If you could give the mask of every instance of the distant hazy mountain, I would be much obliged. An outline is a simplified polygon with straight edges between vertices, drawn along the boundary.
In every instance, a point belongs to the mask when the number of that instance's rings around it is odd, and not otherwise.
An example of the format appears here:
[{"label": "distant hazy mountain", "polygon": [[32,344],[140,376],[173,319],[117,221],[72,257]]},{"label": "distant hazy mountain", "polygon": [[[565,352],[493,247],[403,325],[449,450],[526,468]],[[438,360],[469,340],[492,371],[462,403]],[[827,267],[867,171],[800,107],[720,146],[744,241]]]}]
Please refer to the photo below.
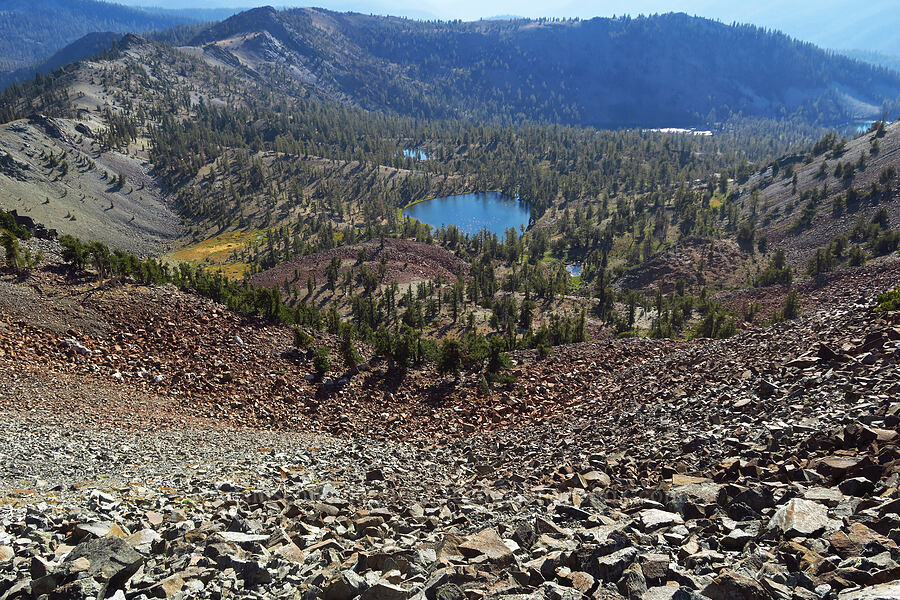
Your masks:
[{"label": "distant hazy mountain", "polygon": [[709,5],[708,8],[699,7],[698,13],[719,17],[727,21],[738,20],[780,30],[793,36],[826,48],[843,49],[862,49],[900,55],[900,7],[895,0],[870,0],[863,2],[852,0],[791,0],[788,4],[782,0],[765,0],[754,2],[708,1],[698,3]]},{"label": "distant hazy mountain", "polygon": [[781,31],[799,39],[827,48],[872,50],[890,54],[900,54],[900,5],[894,0],[788,0],[757,0],[750,2],[736,2],[732,0],[606,0],[599,2],[592,0],[571,0],[548,4],[539,3],[523,6],[519,1],[503,0],[487,3],[474,0],[459,0],[453,3],[453,10],[475,14],[496,14],[508,10],[531,17],[540,16],[592,17],[628,14],[633,15],[678,11],[721,20],[727,23],[735,22],[748,23]]},{"label": "distant hazy mountain", "polygon": [[246,9],[245,8],[173,8],[148,7],[139,9],[152,14],[160,14],[166,16],[171,16],[181,20],[201,22],[213,22],[223,20]]},{"label": "distant hazy mountain", "polygon": [[194,19],[184,15],[154,13],[109,3],[92,0],[1,0],[0,5],[0,75],[34,65],[46,59],[62,48],[90,33],[103,32],[144,32],[192,22]]},{"label": "distant hazy mountain", "polygon": [[[584,18],[679,12],[732,22],[747,23],[778,30],[825,48],[844,49],[860,49],[900,55],[900,8],[895,0],[870,0],[866,2],[850,0],[758,0],[751,2],[736,2],[732,0],[591,0],[563,0],[551,3],[516,0],[456,0],[452,3],[434,0],[425,0],[414,5],[400,0],[322,0],[314,3],[301,0],[282,0],[269,3],[277,6],[320,6],[332,10],[433,19],[437,18],[474,20],[501,15],[521,15],[525,17],[577,17]],[[265,0],[193,0],[190,7],[202,9],[219,8],[237,9],[263,5]],[[184,8],[185,0],[121,0],[122,4],[149,6],[154,5],[170,9]]]},{"label": "distant hazy mountain", "polygon": [[106,32],[89,34],[61,49],[47,59],[38,64],[27,67],[5,74],[0,74],[0,90],[13,81],[22,81],[28,79],[38,73],[46,74],[62,66],[93,56],[110,48],[122,37],[122,33]]},{"label": "distant hazy mountain", "polygon": [[[431,10],[427,3],[410,3],[404,0],[318,0],[314,2],[310,0],[190,0],[190,9],[185,9],[186,0],[116,0],[122,4],[152,10],[152,6],[171,11],[192,13],[202,13],[197,17],[204,20],[202,12],[218,12],[226,9],[232,14],[267,5],[271,5],[277,8],[304,7],[315,6],[339,12],[358,12],[364,14],[388,15],[428,20],[438,19],[441,15],[439,11]],[[231,14],[220,17],[225,18]]]},{"label": "distant hazy mountain", "polygon": [[841,54],[873,65],[891,69],[900,73],[900,56],[881,53],[880,52],[861,50],[842,50]]},{"label": "distant hazy mountain", "polygon": [[830,125],[881,116],[884,104],[894,107],[900,95],[900,74],[881,70],[753,26],[731,26],[678,13],[633,19],[596,19],[585,21],[535,21],[427,22],[305,9],[285,11],[263,8],[242,13],[202,31],[190,44],[203,47],[208,59],[224,65],[238,65],[274,80],[290,75],[332,97],[348,100],[367,108],[423,117],[535,119],[600,127],[705,125],[737,113],[747,116],[794,118]]}]

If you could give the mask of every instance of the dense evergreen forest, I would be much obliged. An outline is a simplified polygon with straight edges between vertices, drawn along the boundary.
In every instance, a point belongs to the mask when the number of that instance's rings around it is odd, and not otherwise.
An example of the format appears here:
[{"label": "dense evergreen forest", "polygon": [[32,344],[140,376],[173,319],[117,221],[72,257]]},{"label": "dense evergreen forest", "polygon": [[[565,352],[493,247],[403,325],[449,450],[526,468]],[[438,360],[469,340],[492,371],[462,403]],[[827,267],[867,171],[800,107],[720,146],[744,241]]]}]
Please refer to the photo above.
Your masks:
[{"label": "dense evergreen forest", "polygon": [[[733,115],[786,118],[830,125],[850,122],[868,113],[877,118],[884,107],[895,107],[900,74],[835,55],[777,33],[751,26],[723,24],[678,13],[617,19],[453,22],[430,22],[303,9],[281,11],[263,8],[241,13],[200,33],[191,44],[202,46],[232,39],[227,50],[258,69],[274,56],[297,73],[315,75],[317,86],[338,98],[349,98],[362,106],[422,118],[524,119],[603,128],[705,126],[726,120]],[[251,35],[264,31],[269,37]]]},{"label": "dense evergreen forest", "polygon": [[92,0],[4,0],[0,9],[0,84],[10,72],[43,62],[65,46],[90,33],[103,32],[142,32],[166,29],[194,20],[184,15],[153,13],[108,2]]}]

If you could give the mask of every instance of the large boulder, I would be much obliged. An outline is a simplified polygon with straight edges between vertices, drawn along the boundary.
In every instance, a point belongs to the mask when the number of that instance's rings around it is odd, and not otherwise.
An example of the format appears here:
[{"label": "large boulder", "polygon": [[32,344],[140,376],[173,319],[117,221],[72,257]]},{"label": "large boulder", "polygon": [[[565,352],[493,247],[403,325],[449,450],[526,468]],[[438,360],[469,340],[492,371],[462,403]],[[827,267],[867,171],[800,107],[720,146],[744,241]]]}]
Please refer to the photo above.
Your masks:
[{"label": "large boulder", "polygon": [[637,548],[633,547],[627,547],[604,556],[599,556],[598,553],[593,554],[587,559],[581,569],[601,582],[617,582],[622,576],[626,568],[636,559],[639,552]]},{"label": "large boulder", "polygon": [[768,530],[777,531],[786,537],[809,537],[817,535],[827,530],[838,530],[842,523],[828,517],[827,508],[820,504],[807,500],[795,498],[778,508],[770,520],[768,526]]},{"label": "large boulder", "polygon": [[406,600],[411,597],[412,593],[403,587],[391,584],[385,581],[378,581],[364,592],[360,595],[361,600]]},{"label": "large boulder", "polygon": [[126,582],[136,573],[143,563],[144,559],[134,548],[122,539],[117,537],[103,537],[82,542],[72,550],[65,560],[65,564],[69,565],[82,558],[87,560],[89,564],[87,571],[88,575],[101,582],[108,583],[109,587],[114,589],[123,587]]},{"label": "large boulder", "polygon": [[861,589],[847,590],[839,594],[838,599],[841,600],[895,600],[900,598],[900,582],[893,582],[866,587]]},{"label": "large boulder", "polygon": [[711,600],[771,600],[771,596],[759,582],[734,572],[726,570],[721,573],[701,592]]},{"label": "large boulder", "polygon": [[324,590],[323,596],[324,600],[351,600],[361,594],[367,588],[366,583],[364,578],[352,570],[344,570],[335,577],[327,586]]},{"label": "large boulder", "polygon": [[511,550],[507,547],[494,529],[488,528],[465,539],[458,547],[461,554],[467,558],[474,558],[484,555],[490,562],[503,566],[508,565],[514,562],[514,556]]},{"label": "large boulder", "polygon": [[712,482],[700,480],[695,482],[674,485],[668,490],[666,508],[673,512],[677,512],[685,518],[690,519],[704,518],[710,514],[715,507],[721,486]]},{"label": "large boulder", "polygon": [[732,502],[745,504],[758,513],[764,510],[775,506],[775,501],[773,493],[770,489],[762,486],[755,486],[742,491],[733,498]]},{"label": "large boulder", "polygon": [[828,540],[833,551],[844,559],[852,556],[871,555],[886,551],[896,552],[897,545],[894,541],[879,534],[862,523],[853,523],[844,531],[839,531],[832,535]]},{"label": "large boulder", "polygon": [[651,532],[663,528],[670,527],[676,525],[683,524],[684,520],[680,514],[656,509],[647,509],[640,512],[638,516],[639,522],[642,530],[646,532]]}]

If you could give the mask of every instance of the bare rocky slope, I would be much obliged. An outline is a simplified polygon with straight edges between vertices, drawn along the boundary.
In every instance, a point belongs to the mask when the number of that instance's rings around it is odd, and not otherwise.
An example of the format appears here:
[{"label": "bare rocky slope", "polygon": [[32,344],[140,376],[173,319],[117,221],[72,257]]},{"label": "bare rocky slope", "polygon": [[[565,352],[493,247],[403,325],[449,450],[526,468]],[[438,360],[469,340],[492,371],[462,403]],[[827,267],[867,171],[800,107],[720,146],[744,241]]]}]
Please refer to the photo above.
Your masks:
[{"label": "bare rocky slope", "polygon": [[[150,165],[137,157],[102,147],[97,138],[104,126],[93,120],[76,121],[35,115],[32,119],[19,120],[0,126],[0,209],[13,210],[49,228],[86,239],[101,241],[113,247],[144,256],[158,254],[171,247],[182,234],[181,220],[173,211],[164,193],[151,173]],[[125,183],[117,181],[121,174]]]},{"label": "bare rocky slope", "polygon": [[[317,380],[306,355],[291,348],[290,331],[230,314],[221,307],[177,290],[74,280],[57,265],[52,244],[42,243],[49,263],[25,278],[0,277],[0,457],[0,597],[102,598],[468,598],[819,599],[855,600],[897,598],[900,578],[900,462],[900,323],[896,313],[873,313],[873,296],[900,282],[900,262],[891,257],[835,274],[805,298],[802,318],[719,341],[611,340],[558,348],[543,361],[530,351],[514,354],[516,380],[479,396],[474,376],[441,378],[429,368],[391,377],[384,364],[369,362],[356,374],[333,367],[339,379]],[[315,334],[317,343],[335,346],[337,341]]]},{"label": "bare rocky slope", "polygon": [[[888,177],[889,173],[896,171],[900,157],[900,127],[895,123],[887,126],[882,137],[872,132],[839,143],[843,150],[837,151],[829,147],[816,155],[783,157],[779,162],[783,165],[776,170],[770,165],[750,178],[742,188],[746,212],[750,212],[752,189],[759,188],[760,232],[767,236],[771,247],[782,247],[787,251],[789,259],[802,268],[816,249],[826,246],[837,236],[847,234],[859,218],[870,219],[876,211],[884,207],[893,223],[900,221],[900,197],[892,191],[896,186],[895,175]],[[815,214],[806,227],[797,227],[804,207],[809,200],[803,194],[817,194],[813,199]],[[834,199],[846,199],[851,188],[859,193],[860,201],[836,213],[833,209]],[[883,196],[873,200],[863,199],[872,189],[873,184],[887,190]],[[852,175],[846,177],[837,173],[837,165],[846,165]]]},{"label": "bare rocky slope", "polygon": [[466,273],[470,265],[449,251],[428,243],[397,239],[385,239],[383,243],[374,241],[339,247],[335,249],[316,253],[278,266],[255,275],[250,279],[254,284],[269,287],[291,284],[301,286],[311,277],[320,282],[326,281],[328,264],[336,257],[344,265],[363,267],[375,272],[384,261],[385,280],[407,285],[413,283],[438,279],[450,281],[456,278],[458,272]]}]

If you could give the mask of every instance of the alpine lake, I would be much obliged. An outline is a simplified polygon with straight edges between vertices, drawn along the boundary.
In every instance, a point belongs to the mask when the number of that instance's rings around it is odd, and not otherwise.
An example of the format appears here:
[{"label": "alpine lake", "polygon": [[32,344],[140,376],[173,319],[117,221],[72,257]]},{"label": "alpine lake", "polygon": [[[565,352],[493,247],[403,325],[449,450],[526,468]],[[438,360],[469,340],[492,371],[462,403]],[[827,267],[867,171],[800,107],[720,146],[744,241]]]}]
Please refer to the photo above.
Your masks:
[{"label": "alpine lake", "polygon": [[438,229],[442,226],[455,226],[462,232],[471,236],[485,229],[501,238],[510,227],[520,231],[521,227],[529,227],[530,207],[527,202],[498,192],[483,192],[441,197],[421,201],[408,206],[404,209],[403,214]]}]

